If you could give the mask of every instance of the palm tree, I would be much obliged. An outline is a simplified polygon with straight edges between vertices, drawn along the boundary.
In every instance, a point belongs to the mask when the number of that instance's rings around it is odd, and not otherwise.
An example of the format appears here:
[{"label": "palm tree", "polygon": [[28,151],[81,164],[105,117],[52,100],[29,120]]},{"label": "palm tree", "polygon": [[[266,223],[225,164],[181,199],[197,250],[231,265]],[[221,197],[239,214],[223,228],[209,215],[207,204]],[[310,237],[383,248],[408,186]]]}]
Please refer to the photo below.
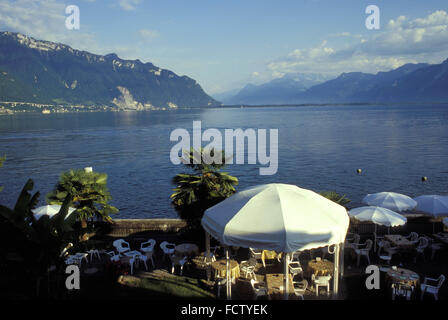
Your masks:
[{"label": "palm tree", "polygon": [[319,193],[321,195],[328,199],[345,207],[347,204],[351,202],[351,200],[350,200],[343,195],[342,196],[337,193],[338,192],[332,191],[324,191]]},{"label": "palm tree", "polygon": [[[193,173],[181,173],[176,175],[171,181],[176,187],[171,197],[172,204],[178,213],[181,219],[185,220],[190,228],[195,229],[200,228],[200,221],[206,209],[218,203],[236,192],[235,187],[238,183],[238,179],[225,172],[219,170],[225,166],[225,157],[223,151],[215,151],[221,153],[221,163],[217,163],[207,164],[202,161],[205,157],[204,148],[199,151],[192,149],[186,153],[184,158],[188,160],[185,164],[187,167],[192,169]],[[215,150],[210,150],[210,156],[213,157]]]},{"label": "palm tree", "polygon": [[87,221],[95,217],[101,218],[103,221],[112,222],[110,215],[118,212],[118,209],[108,203],[112,198],[107,188],[107,175],[103,173],[89,172],[83,169],[70,170],[61,174],[59,181],[54,190],[47,194],[47,204],[61,204],[67,195],[71,195],[73,200],[73,207],[75,207],[83,228],[87,228]]}]

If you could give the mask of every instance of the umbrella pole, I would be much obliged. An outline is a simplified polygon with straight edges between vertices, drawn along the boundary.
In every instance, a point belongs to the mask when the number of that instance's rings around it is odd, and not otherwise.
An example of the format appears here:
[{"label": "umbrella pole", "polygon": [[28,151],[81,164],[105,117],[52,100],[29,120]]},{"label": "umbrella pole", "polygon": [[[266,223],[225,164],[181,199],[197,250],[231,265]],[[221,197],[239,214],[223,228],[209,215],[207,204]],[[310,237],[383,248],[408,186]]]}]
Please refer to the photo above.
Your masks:
[{"label": "umbrella pole", "polygon": [[344,277],[344,259],[345,261],[344,251],[345,243],[342,243],[339,249],[340,253],[341,252],[339,260],[340,266],[339,274],[341,275],[341,281]]},{"label": "umbrella pole", "polygon": [[336,244],[335,246],[334,255],[334,259],[333,284],[333,298],[336,299],[337,299],[338,296],[339,282],[340,254],[340,244]]},{"label": "umbrella pole", "polygon": [[208,260],[210,257],[210,236],[208,232],[206,231],[205,230],[205,235],[206,251],[206,255],[205,260],[207,271],[207,281],[210,281],[210,272],[209,268],[208,261],[212,261],[210,260],[212,259]]},{"label": "umbrella pole", "polygon": [[289,266],[290,254],[289,252],[284,254],[284,299],[287,300],[289,299]]},{"label": "umbrella pole", "polygon": [[231,300],[231,282],[230,269],[229,252],[229,248],[230,247],[226,246],[226,292],[227,300]]},{"label": "umbrella pole", "polygon": [[377,246],[377,225],[375,222],[375,232],[374,241],[375,239],[374,248],[374,252],[376,252]]}]

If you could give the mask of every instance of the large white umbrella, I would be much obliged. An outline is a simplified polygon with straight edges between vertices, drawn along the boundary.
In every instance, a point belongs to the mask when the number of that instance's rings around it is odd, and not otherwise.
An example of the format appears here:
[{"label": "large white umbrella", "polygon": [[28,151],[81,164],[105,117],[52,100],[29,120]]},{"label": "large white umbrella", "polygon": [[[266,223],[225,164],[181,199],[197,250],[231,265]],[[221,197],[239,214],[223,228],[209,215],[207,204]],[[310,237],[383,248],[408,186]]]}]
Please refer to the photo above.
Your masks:
[{"label": "large white umbrella", "polygon": [[[268,184],[252,187],[237,193],[205,211],[202,221],[202,225],[207,232],[223,244],[229,246],[249,247],[264,250],[274,250],[278,252],[285,252],[285,297],[287,297],[289,284],[288,269],[288,258],[291,252],[299,250],[305,250],[332,245],[338,245],[344,242],[349,224],[349,219],[346,209],[338,204],[312,191],[300,188],[294,185],[282,184]],[[337,289],[338,272],[335,272],[334,284]],[[335,256],[335,269],[337,268],[339,258]]]},{"label": "large white umbrella", "polygon": [[399,193],[391,192],[379,192],[381,193],[368,194],[363,198],[362,202],[370,206],[376,206],[386,208],[391,210],[401,212],[399,211],[411,210],[417,206],[417,202],[411,198],[405,195]]},{"label": "large white umbrella", "polygon": [[[45,205],[32,210],[36,219],[38,220],[44,215],[48,215],[50,218],[59,212],[61,208],[61,205]],[[64,218],[66,219],[69,217],[72,212],[76,210],[75,208],[70,207],[67,216]]]}]

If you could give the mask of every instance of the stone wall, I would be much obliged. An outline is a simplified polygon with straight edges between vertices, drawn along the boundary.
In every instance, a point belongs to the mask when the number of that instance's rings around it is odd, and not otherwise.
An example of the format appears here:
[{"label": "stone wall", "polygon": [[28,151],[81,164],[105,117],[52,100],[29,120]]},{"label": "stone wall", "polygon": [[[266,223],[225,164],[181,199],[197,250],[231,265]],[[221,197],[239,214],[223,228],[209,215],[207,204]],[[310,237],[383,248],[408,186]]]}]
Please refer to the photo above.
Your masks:
[{"label": "stone wall", "polygon": [[144,238],[150,236],[166,234],[175,234],[186,225],[184,221],[180,219],[115,219],[113,224],[108,226],[105,225],[106,232],[103,234],[110,237],[125,238]]}]

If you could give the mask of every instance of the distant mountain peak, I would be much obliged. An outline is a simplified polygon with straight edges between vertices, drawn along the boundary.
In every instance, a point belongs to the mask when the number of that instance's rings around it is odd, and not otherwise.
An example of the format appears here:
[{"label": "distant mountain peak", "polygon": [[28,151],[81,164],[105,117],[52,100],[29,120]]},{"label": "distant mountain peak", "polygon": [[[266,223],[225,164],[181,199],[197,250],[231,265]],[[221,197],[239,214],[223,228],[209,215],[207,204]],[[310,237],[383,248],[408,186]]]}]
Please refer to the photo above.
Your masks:
[{"label": "distant mountain peak", "polygon": [[28,47],[32,49],[43,51],[57,50],[66,49],[67,47],[68,46],[62,44],[48,41],[40,40],[38,40],[32,37],[19,33],[11,32],[8,31],[4,32],[0,32],[0,36],[7,36],[16,40],[18,43]]},{"label": "distant mountain peak", "polygon": [[290,103],[290,99],[299,93],[314,85],[321,83],[332,78],[332,77],[324,75],[312,73],[288,73],[280,77],[259,85],[248,84],[236,93],[230,96],[225,96],[224,104],[275,104]]},{"label": "distant mountain peak", "polygon": [[116,53],[108,53],[110,54],[106,54],[104,57],[107,59],[120,59]]}]

